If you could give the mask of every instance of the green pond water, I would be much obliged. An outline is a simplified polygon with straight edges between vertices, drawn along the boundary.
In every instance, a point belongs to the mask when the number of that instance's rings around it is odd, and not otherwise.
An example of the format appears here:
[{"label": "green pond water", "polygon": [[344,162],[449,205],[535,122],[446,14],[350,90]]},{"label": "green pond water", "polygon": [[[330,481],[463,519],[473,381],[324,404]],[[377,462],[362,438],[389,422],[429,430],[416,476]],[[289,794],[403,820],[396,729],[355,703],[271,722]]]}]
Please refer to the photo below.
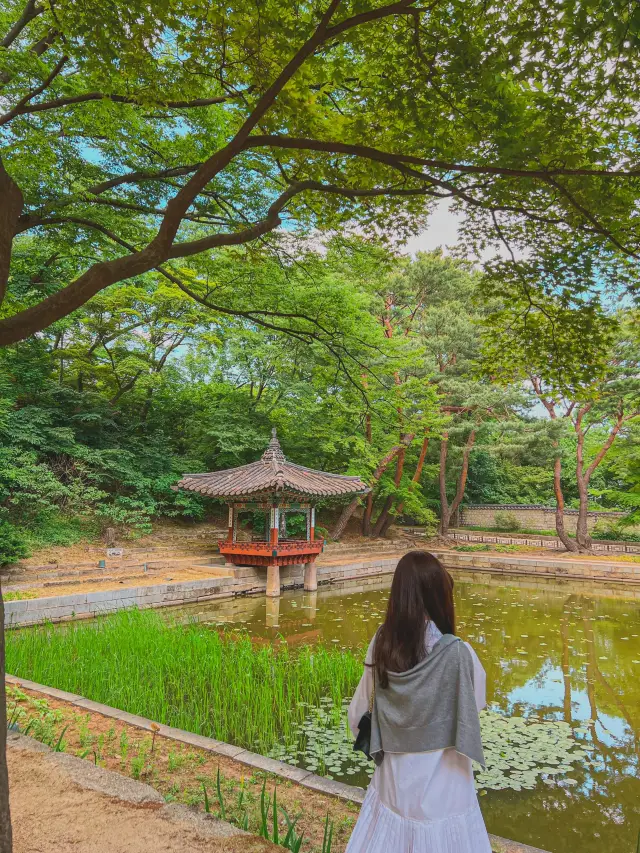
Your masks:
[{"label": "green pond water", "polygon": [[[608,591],[601,587],[457,573],[455,592],[459,635],[473,644],[487,672],[488,710],[481,716],[488,770],[475,778],[488,831],[558,853],[635,853],[640,823],[640,592]],[[292,591],[275,600],[254,597],[183,608],[184,615],[215,625],[232,625],[255,636],[293,644],[325,642],[349,649],[364,649],[384,616],[390,577],[366,586],[337,586],[311,593]],[[360,754],[353,754],[343,712],[331,708],[329,702],[310,711],[295,743],[283,743],[272,752],[273,756],[351,784],[366,785],[373,768]]]}]

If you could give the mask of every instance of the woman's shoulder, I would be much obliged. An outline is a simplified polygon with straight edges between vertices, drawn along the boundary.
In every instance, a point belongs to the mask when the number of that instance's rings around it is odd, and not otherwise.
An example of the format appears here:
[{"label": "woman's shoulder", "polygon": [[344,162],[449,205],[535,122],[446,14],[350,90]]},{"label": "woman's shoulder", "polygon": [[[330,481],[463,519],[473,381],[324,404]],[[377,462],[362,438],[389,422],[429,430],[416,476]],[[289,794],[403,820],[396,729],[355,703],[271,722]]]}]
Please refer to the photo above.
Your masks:
[{"label": "woman's shoulder", "polygon": [[467,649],[474,665],[481,665],[480,660],[475,650],[471,644],[466,641],[462,641],[461,645]]}]

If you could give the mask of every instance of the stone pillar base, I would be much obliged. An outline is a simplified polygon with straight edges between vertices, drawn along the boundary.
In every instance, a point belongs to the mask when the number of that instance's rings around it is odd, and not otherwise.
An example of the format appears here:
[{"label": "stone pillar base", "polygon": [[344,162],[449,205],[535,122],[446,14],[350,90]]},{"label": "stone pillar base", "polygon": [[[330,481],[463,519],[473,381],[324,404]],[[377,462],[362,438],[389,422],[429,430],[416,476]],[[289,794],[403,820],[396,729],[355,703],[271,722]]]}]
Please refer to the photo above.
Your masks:
[{"label": "stone pillar base", "polygon": [[267,566],[267,576],[266,593],[267,597],[275,597],[280,596],[281,592],[280,585],[280,568],[278,564]]},{"label": "stone pillar base", "polygon": [[315,562],[309,562],[305,564],[304,573],[304,591],[317,591],[317,567]]}]

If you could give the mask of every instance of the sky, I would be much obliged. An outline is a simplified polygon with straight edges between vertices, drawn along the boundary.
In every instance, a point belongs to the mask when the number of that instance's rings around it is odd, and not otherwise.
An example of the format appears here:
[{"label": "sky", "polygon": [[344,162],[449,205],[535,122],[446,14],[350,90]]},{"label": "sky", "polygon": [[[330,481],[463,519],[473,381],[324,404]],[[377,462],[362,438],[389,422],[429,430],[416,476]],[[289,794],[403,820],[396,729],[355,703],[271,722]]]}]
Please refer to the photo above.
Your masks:
[{"label": "sky", "polygon": [[454,246],[458,240],[458,227],[461,221],[461,217],[450,210],[451,202],[447,200],[439,203],[429,219],[429,225],[426,230],[407,241],[403,250],[412,255],[419,251],[430,251],[440,247]]}]

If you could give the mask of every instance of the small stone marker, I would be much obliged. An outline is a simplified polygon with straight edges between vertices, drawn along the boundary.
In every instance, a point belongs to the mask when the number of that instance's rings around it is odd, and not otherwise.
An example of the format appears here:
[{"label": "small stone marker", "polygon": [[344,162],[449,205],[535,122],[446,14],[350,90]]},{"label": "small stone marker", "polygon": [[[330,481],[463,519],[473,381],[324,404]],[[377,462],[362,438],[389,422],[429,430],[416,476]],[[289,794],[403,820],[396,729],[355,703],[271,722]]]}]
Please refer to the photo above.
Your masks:
[{"label": "small stone marker", "polygon": [[119,557],[123,556],[124,550],[123,548],[107,548],[107,557],[111,558],[112,557]]},{"label": "small stone marker", "polygon": [[116,544],[116,532],[115,528],[110,527],[105,530],[105,540],[107,548],[114,548]]}]

